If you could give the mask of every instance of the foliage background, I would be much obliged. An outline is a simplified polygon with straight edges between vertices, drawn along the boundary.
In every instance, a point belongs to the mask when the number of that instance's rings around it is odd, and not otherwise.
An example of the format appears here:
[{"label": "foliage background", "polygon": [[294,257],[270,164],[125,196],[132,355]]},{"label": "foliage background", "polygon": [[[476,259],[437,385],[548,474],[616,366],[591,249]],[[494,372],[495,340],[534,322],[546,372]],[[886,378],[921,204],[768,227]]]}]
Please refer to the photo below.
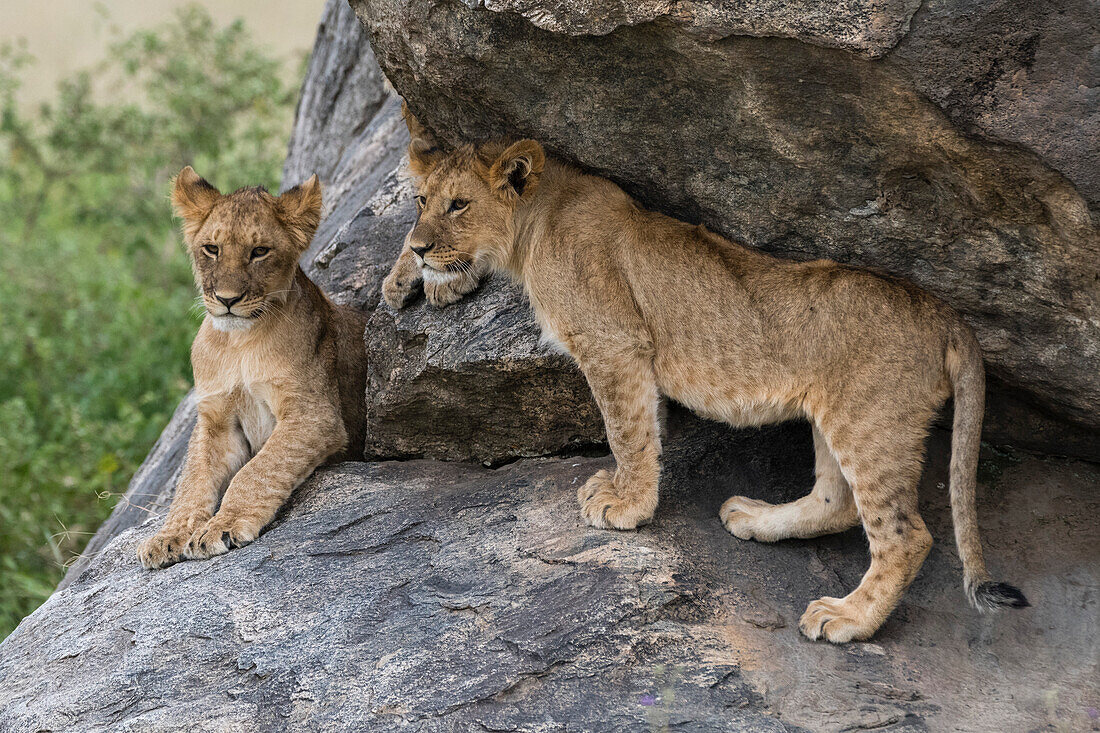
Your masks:
[{"label": "foliage background", "polygon": [[223,190],[258,184],[277,189],[304,59],[293,68],[256,43],[241,21],[219,27],[200,6],[187,6],[167,24],[112,39],[105,61],[60,83],[53,99],[28,113],[16,103],[16,92],[33,61],[19,43],[0,46],[0,279],[0,563],[0,639],[50,594],[70,562],[114,505],[191,382],[188,347],[201,318],[193,307],[193,282],[167,199],[171,175],[189,163]]}]

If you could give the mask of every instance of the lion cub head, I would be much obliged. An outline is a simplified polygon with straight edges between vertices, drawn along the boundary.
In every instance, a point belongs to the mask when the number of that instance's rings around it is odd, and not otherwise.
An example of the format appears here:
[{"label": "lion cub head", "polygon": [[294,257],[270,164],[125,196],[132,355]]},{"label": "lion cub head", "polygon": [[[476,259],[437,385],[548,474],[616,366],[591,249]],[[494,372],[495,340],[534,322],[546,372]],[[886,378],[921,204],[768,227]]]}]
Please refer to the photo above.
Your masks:
[{"label": "lion cub head", "polygon": [[541,145],[533,140],[521,140],[510,145],[491,143],[479,146],[464,145],[451,152],[444,153],[428,131],[405,108],[404,112],[411,139],[409,147],[410,168],[417,182],[417,220],[406,240],[407,247],[419,258],[425,282],[457,273],[470,273],[483,261],[502,266],[507,259],[514,236],[514,212],[520,201],[530,200],[543,170],[545,156]]},{"label": "lion cub head", "polygon": [[319,223],[322,203],[321,190],[317,176],[277,197],[260,187],[243,188],[225,196],[188,166],[175,179],[171,203],[183,222],[183,233],[204,305],[214,328],[224,331],[249,329],[285,301],[295,275],[299,256],[308,246]]}]

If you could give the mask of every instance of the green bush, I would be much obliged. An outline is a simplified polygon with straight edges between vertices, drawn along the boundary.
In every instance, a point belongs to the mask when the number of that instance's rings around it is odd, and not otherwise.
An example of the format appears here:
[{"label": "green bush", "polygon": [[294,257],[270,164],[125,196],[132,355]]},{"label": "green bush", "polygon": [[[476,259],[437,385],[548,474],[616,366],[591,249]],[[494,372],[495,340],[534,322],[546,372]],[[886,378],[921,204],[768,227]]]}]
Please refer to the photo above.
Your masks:
[{"label": "green bush", "polygon": [[188,163],[226,190],[259,183],[275,188],[293,115],[295,89],[281,62],[257,47],[240,21],[221,28],[199,7],[188,7],[169,24],[112,40],[105,62],[60,84],[55,100],[28,115],[14,103],[14,93],[30,60],[19,45],[0,49],[0,313],[0,639],[47,597],[69,563],[113,506],[190,384],[189,345],[200,320],[194,308],[193,281],[168,203],[170,177]]}]

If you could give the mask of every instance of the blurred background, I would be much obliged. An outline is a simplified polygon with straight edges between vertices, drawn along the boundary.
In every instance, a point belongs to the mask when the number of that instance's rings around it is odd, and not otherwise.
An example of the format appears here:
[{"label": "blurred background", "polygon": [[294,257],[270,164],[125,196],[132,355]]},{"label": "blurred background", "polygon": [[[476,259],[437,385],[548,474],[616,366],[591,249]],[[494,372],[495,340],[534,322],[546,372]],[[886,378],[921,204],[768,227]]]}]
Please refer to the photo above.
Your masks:
[{"label": "blurred background", "polygon": [[199,322],[189,267],[168,202],[169,178],[187,163],[224,190],[258,183],[277,190],[300,82],[324,0],[172,1],[1,0],[0,49],[0,361],[0,639],[48,596],[64,571],[112,508],[190,384],[189,345]]}]

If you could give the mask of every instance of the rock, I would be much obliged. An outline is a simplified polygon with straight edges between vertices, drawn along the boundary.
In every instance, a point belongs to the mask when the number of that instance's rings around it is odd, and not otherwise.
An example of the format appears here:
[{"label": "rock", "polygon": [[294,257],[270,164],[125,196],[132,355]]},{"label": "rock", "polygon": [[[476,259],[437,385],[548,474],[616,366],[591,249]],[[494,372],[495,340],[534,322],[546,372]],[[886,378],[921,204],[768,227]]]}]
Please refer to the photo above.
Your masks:
[{"label": "rock", "polygon": [[525,459],[497,469],[429,461],[350,463],[317,471],[257,542],[217,558],[145,572],[134,559],[138,542],[155,529],[155,518],[124,532],[0,644],[0,730],[282,731],[287,730],[588,730],[787,731],[888,727],[897,731],[1088,729],[1087,708],[1095,705],[1098,646],[1093,621],[1100,611],[1097,563],[1100,468],[1075,461],[988,455],[979,512],[993,571],[1022,585],[1035,608],[985,617],[966,607],[946,504],[947,435],[936,433],[922,488],[923,512],[938,543],[897,612],[870,644],[835,647],[802,639],[795,623],[808,601],[821,595],[840,595],[854,587],[868,562],[861,532],[771,545],[738,541],[716,519],[720,503],[735,491],[778,502],[808,491],[812,473],[808,431],[785,426],[749,433],[719,445],[694,422],[678,429],[668,460],[656,522],[635,533],[584,528],[576,508],[575,488],[609,458]]},{"label": "rock", "polygon": [[318,254],[381,188],[401,162],[408,141],[405,127],[398,114],[398,103],[376,63],[369,43],[345,4],[331,0],[325,6],[302,89],[283,173],[283,190],[297,185],[316,173],[324,184],[324,217],[312,244],[301,259],[308,268]]},{"label": "rock", "polygon": [[753,2],[737,5],[714,3],[511,2],[458,3],[435,0],[352,0],[386,74],[422,120],[449,143],[508,134],[536,137],[556,153],[619,183],[644,204],[780,255],[802,259],[822,256],[907,277],[959,308],[980,335],[991,379],[990,438],[1061,453],[1100,455],[1100,214],[1100,103],[1099,21],[1090,2],[1079,0],[1051,9],[1019,0],[953,3],[873,2],[788,4]]},{"label": "rock", "polygon": [[909,31],[890,55],[910,75],[918,89],[963,129],[1025,147],[1068,178],[1094,208],[1100,203],[1100,57],[1095,50],[1100,37],[1100,15],[1090,0],[1070,0],[1054,7],[1018,0],[932,0],[923,4],[910,20]]},{"label": "rock", "polygon": [[441,310],[422,302],[395,315],[386,305],[377,309],[368,323],[368,458],[421,456],[497,463],[519,456],[583,453],[606,447],[602,419],[584,377],[569,358],[539,344],[540,333],[525,299],[514,284],[495,276],[474,296]]},{"label": "rock", "polygon": [[784,12],[784,4],[771,0],[752,0],[736,3],[705,0],[688,3],[673,3],[666,0],[640,0],[630,3],[576,0],[572,2],[531,2],[527,0],[490,0],[486,2],[469,1],[464,4],[471,9],[483,8],[499,13],[515,13],[541,29],[572,35],[604,35],[624,26],[634,26],[659,20],[709,40],[715,40],[734,35],[791,38],[830,48],[840,48],[873,57],[886,53],[905,35],[914,12],[921,6],[920,0],[859,0],[843,3],[814,0],[799,3],[796,12]]},{"label": "rock", "polygon": [[[280,731],[285,730],[685,730],[692,731],[1085,729],[1096,701],[1098,592],[1097,465],[985,449],[979,508],[991,569],[1025,589],[1036,608],[983,618],[965,606],[946,495],[948,435],[934,431],[921,490],[922,510],[937,543],[899,609],[871,642],[839,648],[801,638],[796,621],[812,598],[846,593],[857,584],[869,560],[860,530],[814,540],[765,545],[738,541],[723,530],[716,510],[731,493],[788,502],[809,490],[813,469],[809,431],[797,423],[737,432],[670,408],[657,521],[635,533],[586,529],[576,507],[576,487],[611,459],[562,455],[592,452],[602,439],[599,421],[581,376],[567,361],[542,349],[521,293],[501,279],[491,279],[471,298],[441,311],[419,304],[397,314],[380,302],[379,286],[414,216],[399,165],[406,140],[397,107],[347,6],[330,0],[314,52],[284,176],[287,187],[318,171],[326,184],[327,216],[303,264],[333,296],[370,314],[366,342],[371,362],[369,458],[459,457],[498,467],[420,460],[343,464],[317,471],[255,543],[215,559],[144,572],[134,554],[168,507],[194,418],[193,398],[184,401],[121,501],[54,595],[0,644],[0,730]],[[770,3],[745,3],[732,20],[708,20],[719,4],[699,3],[674,19],[645,16],[661,3],[625,4],[597,19],[580,3],[556,3],[548,14],[535,1],[507,5],[546,27],[578,28],[577,13],[594,23],[586,32],[556,31],[584,48],[596,47],[586,34],[606,27],[611,51],[627,36],[673,34],[688,51],[742,43],[716,41],[724,22],[744,34],[753,12],[761,35],[788,35],[801,42],[758,39],[761,44],[837,46],[821,58],[880,57],[907,42],[900,3],[813,5],[801,26],[776,17]],[[843,215],[824,215],[828,246],[850,246],[833,218],[851,217],[851,233],[898,225],[897,246],[910,255],[917,214],[831,186],[819,196],[850,197]],[[1050,417],[1051,401],[1007,368],[999,413],[1017,436],[1065,436],[1067,408]],[[1067,244],[1035,223],[987,231],[1011,252],[1029,252],[1030,272],[1049,273],[1047,258],[1078,256]],[[713,161],[683,184],[677,205],[722,214],[710,176],[727,164]],[[806,185],[774,160],[776,208],[755,212],[770,222],[806,197]],[[1022,289],[1041,321],[1061,327],[1058,300],[1044,299],[1048,282],[1037,275]],[[963,217],[957,246],[940,241],[921,261],[934,273],[970,244],[974,225]],[[803,213],[774,248],[808,246],[812,214]],[[821,37],[830,11],[856,22],[847,36]],[[1031,341],[991,341],[986,341],[1023,360]],[[639,137],[653,165],[665,165],[668,149]],[[628,183],[636,192],[661,191],[652,173]],[[999,292],[990,296],[984,318],[1005,318]],[[852,257],[878,257],[888,249],[880,237]],[[1087,452],[1094,432],[1078,431],[1069,450]],[[1030,252],[1037,231],[1061,249]],[[545,114],[563,113],[562,100],[547,96]],[[878,149],[853,137],[852,156]],[[963,290],[963,277],[945,277],[945,291]],[[860,183],[850,160],[840,183]],[[945,207],[933,176],[928,201]],[[1008,275],[982,263],[995,285]],[[577,128],[591,135],[591,116],[580,115]],[[434,23],[461,11],[436,10]],[[747,227],[748,212],[730,226]]]}]

